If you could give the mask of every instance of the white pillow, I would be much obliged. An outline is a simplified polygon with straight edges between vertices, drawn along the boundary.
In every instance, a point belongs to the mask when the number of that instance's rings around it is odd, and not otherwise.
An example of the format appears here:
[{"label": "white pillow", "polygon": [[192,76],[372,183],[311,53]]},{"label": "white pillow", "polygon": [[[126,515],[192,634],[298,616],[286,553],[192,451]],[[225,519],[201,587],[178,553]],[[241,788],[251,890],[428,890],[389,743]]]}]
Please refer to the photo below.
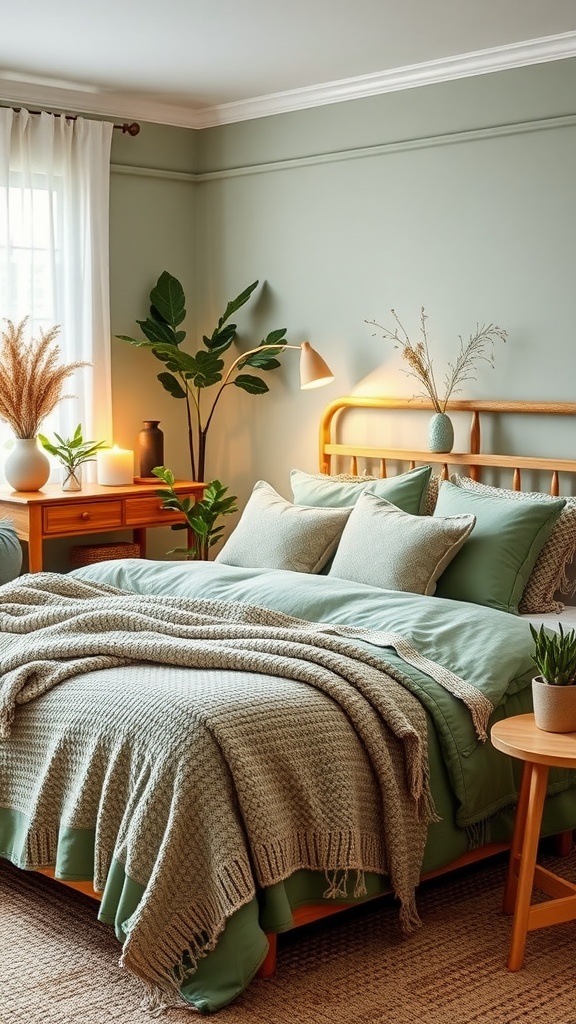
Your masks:
[{"label": "white pillow", "polygon": [[226,564],[252,568],[286,569],[306,573],[317,573],[327,562],[335,550],[342,531],[351,512],[351,508],[326,508],[295,505],[286,500],[265,481],[257,481],[236,527],[214,561]]},{"label": "white pillow", "polygon": [[434,518],[406,513],[384,499],[365,491],[358,500],[345,527],[328,575],[387,589],[431,595],[435,592],[437,579],[462,546],[475,525],[476,516],[468,514]]}]

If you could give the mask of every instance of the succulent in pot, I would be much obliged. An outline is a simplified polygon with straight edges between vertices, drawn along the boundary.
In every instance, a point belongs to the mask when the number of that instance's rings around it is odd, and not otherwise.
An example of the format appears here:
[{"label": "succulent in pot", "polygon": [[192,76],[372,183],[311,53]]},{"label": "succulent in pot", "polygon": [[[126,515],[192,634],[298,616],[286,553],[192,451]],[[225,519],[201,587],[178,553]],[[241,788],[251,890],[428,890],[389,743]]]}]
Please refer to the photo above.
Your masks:
[{"label": "succulent in pot", "polygon": [[542,625],[538,631],[531,623],[530,628],[535,646],[532,659],[539,673],[532,681],[532,686],[535,721],[537,726],[545,731],[554,732],[576,732],[576,630],[565,631],[560,623],[558,632],[548,630]]}]

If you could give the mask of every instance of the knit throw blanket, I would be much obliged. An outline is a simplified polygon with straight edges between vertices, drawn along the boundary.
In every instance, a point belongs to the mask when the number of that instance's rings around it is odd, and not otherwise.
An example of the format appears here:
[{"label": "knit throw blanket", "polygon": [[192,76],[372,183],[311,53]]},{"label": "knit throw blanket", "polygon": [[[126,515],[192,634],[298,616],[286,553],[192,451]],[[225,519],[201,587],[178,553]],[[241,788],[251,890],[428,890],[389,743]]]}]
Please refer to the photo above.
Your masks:
[{"label": "knit throw blanket", "polygon": [[[274,885],[302,867],[326,872],[328,896],[350,895],[348,871],[354,895],[362,895],[364,871],[387,874],[401,906],[401,922],[406,929],[418,922],[415,899],[428,823],[434,818],[428,783],[425,715],[420,703],[384,669],[382,658],[353,642],[355,636],[389,646],[390,636],[314,623],[239,603],[139,595],[53,573],[24,576],[0,589],[0,805],[22,812],[30,822],[25,868],[54,864],[59,827],[96,830],[94,887],[101,892],[113,857],[122,863],[128,876],[145,887],[136,912],[126,921],[122,963],[155,991],[173,991],[200,957],[214,947],[228,917],[254,897],[256,888]],[[468,702],[479,722],[487,711],[459,679],[436,669],[438,680]]]}]

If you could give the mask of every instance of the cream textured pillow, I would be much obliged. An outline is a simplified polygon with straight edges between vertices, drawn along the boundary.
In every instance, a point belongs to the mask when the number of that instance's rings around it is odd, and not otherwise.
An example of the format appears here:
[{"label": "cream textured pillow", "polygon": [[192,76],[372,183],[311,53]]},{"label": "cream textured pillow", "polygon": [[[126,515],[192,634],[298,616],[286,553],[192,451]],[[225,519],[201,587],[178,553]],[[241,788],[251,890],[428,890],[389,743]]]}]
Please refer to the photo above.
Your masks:
[{"label": "cream textured pillow", "polygon": [[[569,581],[566,574],[566,568],[576,555],[576,498],[567,498],[566,503],[557,520],[548,539],[542,548],[530,575],[519,603],[519,613],[530,613],[559,612],[565,606],[553,598],[557,591],[564,595],[573,594],[576,588],[576,581]],[[509,490],[482,484],[466,477],[455,474],[449,478],[456,486],[493,496],[509,498],[513,500],[531,499],[552,502],[559,500],[542,492],[528,492]]]},{"label": "cream textured pillow", "polygon": [[435,592],[437,579],[460,549],[473,529],[476,520],[474,515],[469,514],[435,518],[404,513],[391,503],[365,491],[358,500],[345,527],[328,575],[387,589],[431,595]]},{"label": "cream textured pillow", "polygon": [[284,569],[307,573],[317,573],[323,567],[335,550],[352,508],[324,508],[292,505],[264,481],[257,481],[237,525],[215,560],[225,564],[253,568]]}]

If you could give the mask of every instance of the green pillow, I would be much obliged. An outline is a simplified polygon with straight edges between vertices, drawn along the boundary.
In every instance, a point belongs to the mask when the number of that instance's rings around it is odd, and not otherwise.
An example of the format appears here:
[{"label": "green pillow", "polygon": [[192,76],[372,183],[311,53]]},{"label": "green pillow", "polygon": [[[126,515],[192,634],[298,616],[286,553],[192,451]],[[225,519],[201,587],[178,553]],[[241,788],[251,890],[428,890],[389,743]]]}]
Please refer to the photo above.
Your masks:
[{"label": "green pillow", "polygon": [[517,614],[521,597],[537,558],[565,505],[564,498],[544,503],[537,500],[520,500],[513,502],[508,499],[464,489],[444,480],[440,486],[438,499],[433,515],[442,517],[468,513],[476,516],[476,525],[470,537],[438,580],[436,596],[466,601],[499,609]]},{"label": "green pillow", "polygon": [[365,491],[385,499],[404,511],[414,515],[421,514],[424,507],[432,466],[422,466],[393,477],[381,478],[369,477],[331,476],[320,474],[309,474],[299,470],[291,470],[290,479],[294,500],[297,505],[303,505],[321,507],[350,507],[355,505],[360,495]]}]

